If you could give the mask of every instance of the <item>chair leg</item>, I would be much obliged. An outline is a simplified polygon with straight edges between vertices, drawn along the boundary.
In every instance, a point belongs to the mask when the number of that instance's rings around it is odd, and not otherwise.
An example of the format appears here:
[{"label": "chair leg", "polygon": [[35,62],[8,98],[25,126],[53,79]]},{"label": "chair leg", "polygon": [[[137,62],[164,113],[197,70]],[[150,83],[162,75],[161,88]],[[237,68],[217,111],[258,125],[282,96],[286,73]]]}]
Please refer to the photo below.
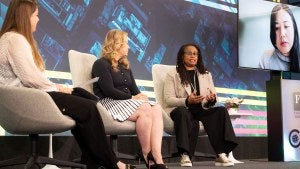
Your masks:
[{"label": "chair leg", "polygon": [[86,166],[82,164],[73,162],[66,161],[50,158],[48,157],[38,156],[35,161],[38,164],[48,164],[57,165],[63,167],[70,167],[77,168],[86,169]]},{"label": "chair leg", "polygon": [[24,169],[30,169],[35,163],[35,159],[34,158],[36,157],[30,157],[24,167]]},{"label": "chair leg", "polygon": [[12,166],[21,164],[25,164],[25,165],[24,169],[30,169],[33,165],[37,165],[40,169],[42,166],[42,165],[49,164],[56,165],[64,167],[68,167],[77,168],[86,169],[86,165],[78,163],[60,160],[55,159],[47,157],[39,156],[38,157],[37,151],[38,134],[30,134],[31,152],[30,156],[23,156],[7,160],[3,161],[0,162],[0,167],[8,166]]},{"label": "chair leg", "polygon": [[[52,142],[53,138],[52,140],[53,136],[53,134],[51,134],[53,133],[49,134],[49,149],[48,156],[49,158],[53,158],[53,151]],[[54,165],[47,164],[41,169],[60,169],[60,168]]]},{"label": "chair leg", "polygon": [[0,167],[10,166],[24,164],[28,161],[28,156],[24,156],[26,155],[22,156],[21,156],[14,158],[6,160],[0,162]]},{"label": "chair leg", "polygon": [[[49,150],[49,157],[37,156],[37,149],[38,135],[36,134],[32,135],[30,135],[31,141],[31,152],[33,160],[33,164],[36,164],[40,166],[40,164],[45,164],[56,165],[66,167],[72,167],[77,168],[86,169],[86,165],[78,163],[66,161],[55,159],[51,158],[53,157],[52,146],[52,135],[50,135],[49,144],[50,145]],[[30,164],[29,162],[28,166]]]},{"label": "chair leg", "polygon": [[135,160],[138,158],[137,155],[134,155],[126,154],[118,152],[118,147],[117,140],[118,136],[116,135],[110,135],[110,143],[114,152],[118,158],[124,159]]}]

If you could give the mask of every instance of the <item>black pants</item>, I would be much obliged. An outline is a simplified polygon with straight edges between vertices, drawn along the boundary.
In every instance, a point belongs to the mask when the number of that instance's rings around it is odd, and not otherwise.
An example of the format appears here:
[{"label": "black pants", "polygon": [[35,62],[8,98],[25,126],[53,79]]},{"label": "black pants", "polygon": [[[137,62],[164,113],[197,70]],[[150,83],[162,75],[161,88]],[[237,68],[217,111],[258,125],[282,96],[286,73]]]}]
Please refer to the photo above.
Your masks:
[{"label": "black pants", "polygon": [[201,121],[208,136],[210,142],[216,154],[223,153],[227,154],[230,152],[238,145],[235,141],[235,135],[227,109],[224,107],[216,107],[205,110],[200,106],[187,109],[186,107],[177,107],[169,114],[174,122],[176,138],[177,145],[178,149],[185,150],[190,156],[194,155],[198,135],[199,131],[199,121]]},{"label": "black pants", "polygon": [[79,145],[82,152],[81,160],[83,164],[87,164],[88,169],[96,169],[101,166],[111,169],[118,169],[117,164],[118,161],[107,140],[103,123],[100,115],[96,106],[96,102],[94,101],[77,96],[72,95],[59,92],[49,92],[49,94],[63,114],[68,116],[75,120],[76,124],[75,128],[71,131]]}]

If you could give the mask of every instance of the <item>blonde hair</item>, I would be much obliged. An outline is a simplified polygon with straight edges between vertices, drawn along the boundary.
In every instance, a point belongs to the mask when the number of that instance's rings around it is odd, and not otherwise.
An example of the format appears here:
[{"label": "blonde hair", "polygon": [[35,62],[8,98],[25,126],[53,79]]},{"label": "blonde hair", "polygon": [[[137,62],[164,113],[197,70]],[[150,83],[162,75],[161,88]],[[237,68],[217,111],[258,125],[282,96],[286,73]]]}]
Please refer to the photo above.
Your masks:
[{"label": "blonde hair", "polygon": [[45,70],[45,66],[42,58],[37,48],[37,45],[32,33],[30,20],[31,16],[35,11],[38,7],[37,2],[36,0],[11,0],[1,29],[0,36],[7,32],[14,31],[23,35],[27,40],[31,47],[34,61],[37,66],[41,71]]},{"label": "blonde hair", "polygon": [[127,43],[128,34],[125,32],[121,30],[116,29],[112,29],[107,33],[103,43],[102,50],[100,56],[105,58],[111,62],[113,70],[117,71],[119,70],[118,68],[119,64],[123,65],[126,69],[129,69],[130,64],[129,63],[129,59],[128,61],[127,57],[120,59],[122,60],[118,60],[116,59],[117,55],[117,52],[121,47],[124,43]]}]

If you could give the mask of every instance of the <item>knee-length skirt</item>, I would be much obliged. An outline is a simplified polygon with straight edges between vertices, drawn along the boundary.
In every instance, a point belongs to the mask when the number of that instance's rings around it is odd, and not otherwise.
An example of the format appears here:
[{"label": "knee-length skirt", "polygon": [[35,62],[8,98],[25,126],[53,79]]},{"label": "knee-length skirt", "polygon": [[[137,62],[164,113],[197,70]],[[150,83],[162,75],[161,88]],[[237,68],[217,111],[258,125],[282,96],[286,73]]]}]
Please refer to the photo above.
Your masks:
[{"label": "knee-length skirt", "polygon": [[130,117],[138,108],[141,104],[146,103],[148,103],[153,106],[154,105],[158,104],[157,103],[153,101],[149,101],[132,99],[122,100],[116,100],[109,98],[103,98],[105,99],[101,99],[100,102],[108,111],[111,115],[112,115],[113,119],[120,121],[124,121]]}]

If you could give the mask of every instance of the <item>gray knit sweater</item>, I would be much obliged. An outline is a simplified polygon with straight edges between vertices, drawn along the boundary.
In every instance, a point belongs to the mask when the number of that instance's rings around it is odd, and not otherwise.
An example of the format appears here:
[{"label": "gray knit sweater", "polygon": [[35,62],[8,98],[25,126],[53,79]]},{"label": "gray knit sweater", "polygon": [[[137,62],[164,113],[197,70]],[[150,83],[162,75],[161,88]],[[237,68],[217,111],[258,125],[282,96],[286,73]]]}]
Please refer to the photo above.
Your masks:
[{"label": "gray knit sweater", "polygon": [[278,49],[269,50],[265,52],[261,58],[261,59],[259,63],[259,68],[265,69],[276,70],[289,71],[290,67],[290,58],[286,56],[282,55]]},{"label": "gray knit sweater", "polygon": [[27,87],[39,89],[46,91],[57,91],[56,85],[49,80],[42,71],[40,71],[34,62],[32,51],[30,45],[24,36],[18,33],[14,32],[7,32],[1,36],[0,41],[0,85]]}]

